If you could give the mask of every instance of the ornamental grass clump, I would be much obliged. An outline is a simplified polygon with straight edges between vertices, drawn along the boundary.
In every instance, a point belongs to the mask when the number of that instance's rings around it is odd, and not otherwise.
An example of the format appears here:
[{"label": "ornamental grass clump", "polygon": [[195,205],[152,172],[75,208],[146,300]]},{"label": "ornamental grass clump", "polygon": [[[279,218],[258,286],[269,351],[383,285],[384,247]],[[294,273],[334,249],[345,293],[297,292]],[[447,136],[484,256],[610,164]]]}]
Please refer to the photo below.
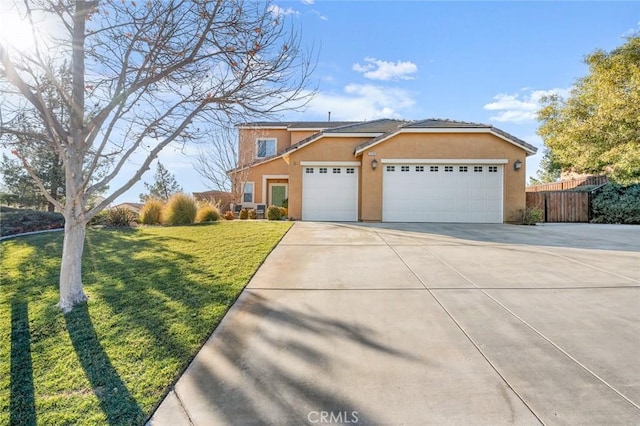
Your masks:
[{"label": "ornamental grass clump", "polygon": [[171,197],[164,208],[162,215],[163,224],[170,225],[186,225],[193,224],[196,218],[197,212],[197,204],[193,198],[183,193],[178,193]]},{"label": "ornamental grass clump", "polygon": [[141,223],[147,225],[154,225],[162,223],[162,217],[163,203],[159,200],[155,199],[151,199],[145,203],[140,212],[139,218]]},{"label": "ornamental grass clump", "polygon": [[219,209],[213,205],[209,204],[204,204],[199,207],[197,213],[196,218],[196,222],[198,223],[211,222],[215,222],[219,220],[221,216]]},{"label": "ornamental grass clump", "polygon": [[122,207],[115,207],[106,211],[105,218],[105,225],[111,227],[128,227],[134,225],[137,219],[137,215],[129,209]]}]

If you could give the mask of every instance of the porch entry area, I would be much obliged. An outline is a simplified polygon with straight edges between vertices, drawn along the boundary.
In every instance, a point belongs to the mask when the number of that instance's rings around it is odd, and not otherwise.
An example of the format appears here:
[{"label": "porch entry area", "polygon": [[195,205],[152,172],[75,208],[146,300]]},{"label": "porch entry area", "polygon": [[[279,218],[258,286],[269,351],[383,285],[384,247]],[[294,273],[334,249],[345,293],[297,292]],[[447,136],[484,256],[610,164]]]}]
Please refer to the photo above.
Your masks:
[{"label": "porch entry area", "polygon": [[288,198],[288,182],[285,180],[269,180],[268,182],[267,201],[267,205],[283,206],[284,201]]},{"label": "porch entry area", "polygon": [[284,200],[288,199],[288,191],[289,175],[277,175],[262,175],[261,196],[261,200],[262,204],[266,204],[267,207],[271,205],[282,206]]}]

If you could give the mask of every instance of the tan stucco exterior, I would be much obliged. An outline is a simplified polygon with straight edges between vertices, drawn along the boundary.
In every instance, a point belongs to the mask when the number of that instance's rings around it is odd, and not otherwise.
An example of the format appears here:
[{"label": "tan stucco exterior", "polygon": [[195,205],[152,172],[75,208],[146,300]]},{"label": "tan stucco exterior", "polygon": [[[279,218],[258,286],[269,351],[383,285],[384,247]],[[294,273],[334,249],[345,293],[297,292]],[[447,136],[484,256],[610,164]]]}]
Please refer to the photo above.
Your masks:
[{"label": "tan stucco exterior", "polygon": [[[375,157],[380,164],[383,159],[504,159],[509,161],[504,167],[503,205],[505,221],[512,221],[518,210],[525,207],[525,184],[526,180],[525,161],[526,154],[523,149],[489,133],[480,134],[458,133],[436,134],[400,134],[363,152],[362,157],[369,165],[362,167],[361,178],[362,182],[360,220],[365,221],[380,221],[382,217],[382,166],[374,170],[370,167],[370,162]],[[522,168],[514,172],[513,163],[519,159],[522,163]],[[375,153],[375,156],[368,155]]]},{"label": "tan stucco exterior", "polygon": [[324,161],[347,162],[360,161],[354,155],[354,151],[356,146],[370,139],[363,137],[325,137],[320,140],[290,153],[289,158],[289,216],[296,219],[300,219],[302,215],[302,167],[301,162],[308,161]]},{"label": "tan stucco exterior", "polygon": [[[525,160],[527,152],[524,148],[497,135],[486,131],[475,132],[466,130],[458,133],[453,129],[447,132],[400,132],[355,154],[357,146],[372,140],[374,136],[339,136],[324,135],[307,144],[303,144],[276,159],[258,164],[250,168],[246,181],[254,183],[254,204],[268,204],[267,182],[288,182],[289,217],[301,220],[302,212],[302,180],[303,162],[359,162],[358,221],[382,221],[382,162],[388,160],[426,159],[431,160],[502,160],[503,166],[503,217],[505,221],[514,221],[517,211],[525,207]],[[255,149],[255,138],[260,137],[274,137],[278,139],[278,150],[281,151],[313,135],[312,131],[291,132],[283,129],[259,129],[261,130],[241,133],[239,144],[248,150]],[[378,161],[379,166],[375,170],[370,166],[373,159]],[[519,160],[523,167],[515,171],[513,164]]]}]

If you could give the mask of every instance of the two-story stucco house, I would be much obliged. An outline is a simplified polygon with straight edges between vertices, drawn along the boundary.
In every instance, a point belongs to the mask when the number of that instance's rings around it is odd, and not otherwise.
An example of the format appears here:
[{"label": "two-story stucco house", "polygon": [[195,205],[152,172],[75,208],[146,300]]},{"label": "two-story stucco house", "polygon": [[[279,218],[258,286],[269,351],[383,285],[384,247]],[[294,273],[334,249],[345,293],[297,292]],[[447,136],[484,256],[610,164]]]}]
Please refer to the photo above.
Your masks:
[{"label": "two-story stucco house", "polygon": [[490,125],[434,119],[415,121],[384,119],[364,122],[256,122],[238,125],[241,158],[251,158],[247,165],[228,172],[233,176],[243,173],[243,205],[272,204],[279,205],[287,198],[289,216],[296,219],[326,221],[445,222],[500,223],[514,219],[517,212],[525,207],[525,158],[536,153],[536,148],[520,139]]}]

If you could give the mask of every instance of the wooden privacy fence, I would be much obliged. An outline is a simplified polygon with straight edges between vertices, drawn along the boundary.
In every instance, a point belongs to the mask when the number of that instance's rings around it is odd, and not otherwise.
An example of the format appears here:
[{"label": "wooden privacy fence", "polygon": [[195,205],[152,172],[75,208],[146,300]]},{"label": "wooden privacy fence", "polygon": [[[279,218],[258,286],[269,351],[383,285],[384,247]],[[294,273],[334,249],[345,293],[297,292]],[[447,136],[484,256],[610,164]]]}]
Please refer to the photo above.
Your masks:
[{"label": "wooden privacy fence", "polygon": [[543,213],[543,222],[589,222],[591,211],[591,194],[587,192],[555,191],[546,191],[544,192],[526,192],[526,204],[527,208],[535,208],[540,209]]},{"label": "wooden privacy fence", "polygon": [[558,191],[573,189],[580,186],[591,185],[602,185],[608,182],[608,178],[604,175],[599,176],[590,176],[578,179],[543,184],[533,185],[526,187],[526,192],[535,192]]}]

